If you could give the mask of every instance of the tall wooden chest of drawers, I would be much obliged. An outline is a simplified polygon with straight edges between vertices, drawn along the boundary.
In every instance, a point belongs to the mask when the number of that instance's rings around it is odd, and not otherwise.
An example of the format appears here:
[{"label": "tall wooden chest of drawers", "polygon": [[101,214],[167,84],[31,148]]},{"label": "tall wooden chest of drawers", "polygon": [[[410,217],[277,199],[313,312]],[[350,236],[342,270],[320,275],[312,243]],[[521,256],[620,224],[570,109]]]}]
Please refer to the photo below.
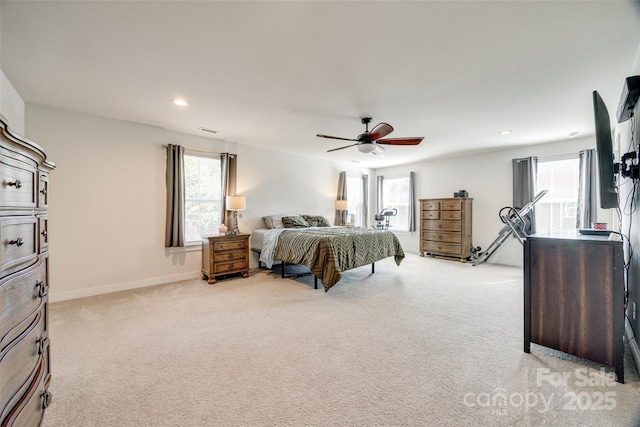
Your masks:
[{"label": "tall wooden chest of drawers", "polygon": [[433,255],[456,258],[464,262],[471,256],[472,216],[472,198],[441,198],[439,199],[420,199],[420,256]]},{"label": "tall wooden chest of drawers", "polygon": [[50,369],[47,304],[49,283],[48,264],[48,176],[55,166],[46,159],[46,155],[38,145],[14,133],[8,128],[6,119],[0,115],[0,348],[0,426],[38,426],[51,399],[48,389],[50,378]]},{"label": "tall wooden chest of drawers", "polygon": [[215,284],[217,276],[227,275],[237,273],[242,273],[243,277],[248,277],[249,273],[249,234],[244,233],[240,233],[235,235],[219,235],[207,236],[203,238],[203,249],[202,253],[203,261],[203,280],[208,280],[208,284]]}]

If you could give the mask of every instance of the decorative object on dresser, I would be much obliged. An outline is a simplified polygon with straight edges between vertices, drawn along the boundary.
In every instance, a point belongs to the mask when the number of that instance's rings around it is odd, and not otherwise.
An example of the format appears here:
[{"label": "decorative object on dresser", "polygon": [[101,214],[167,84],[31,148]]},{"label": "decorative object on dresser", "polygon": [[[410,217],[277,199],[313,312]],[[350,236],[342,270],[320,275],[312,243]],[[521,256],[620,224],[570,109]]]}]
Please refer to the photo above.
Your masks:
[{"label": "decorative object on dresser", "polygon": [[49,196],[48,175],[56,166],[47,160],[43,149],[35,143],[12,132],[8,127],[6,119],[0,115],[0,178],[2,187],[0,193],[0,426],[36,426],[41,423],[44,412],[52,399],[48,389],[51,377],[50,370],[48,327],[48,291],[49,285],[48,262],[48,222],[47,211]]},{"label": "decorative object on dresser", "polygon": [[220,235],[204,236],[202,253],[203,261],[203,280],[208,280],[208,284],[215,284],[217,276],[228,275],[236,273],[242,273],[242,277],[248,277],[249,273],[249,244],[248,240],[250,235],[245,233],[240,233],[232,235]]},{"label": "decorative object on dresser", "polygon": [[454,198],[420,199],[420,256],[431,255],[448,258],[456,258],[465,263],[471,255],[472,241],[472,198],[461,197]]}]

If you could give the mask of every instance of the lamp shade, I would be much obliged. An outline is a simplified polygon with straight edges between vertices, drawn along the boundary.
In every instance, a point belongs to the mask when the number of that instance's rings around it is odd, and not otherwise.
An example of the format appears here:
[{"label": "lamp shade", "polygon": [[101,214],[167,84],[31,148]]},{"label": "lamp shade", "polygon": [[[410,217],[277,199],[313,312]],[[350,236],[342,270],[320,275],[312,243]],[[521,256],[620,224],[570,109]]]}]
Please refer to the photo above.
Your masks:
[{"label": "lamp shade", "polygon": [[226,209],[229,210],[235,211],[240,210],[245,210],[246,208],[246,198],[243,196],[239,196],[235,195],[233,196],[226,196]]},{"label": "lamp shade", "polygon": [[335,209],[339,211],[343,211],[347,210],[347,200],[336,200],[335,207]]},{"label": "lamp shade", "polygon": [[357,147],[358,150],[363,153],[370,153],[376,150],[377,145],[373,143],[364,143],[362,144],[358,144]]}]

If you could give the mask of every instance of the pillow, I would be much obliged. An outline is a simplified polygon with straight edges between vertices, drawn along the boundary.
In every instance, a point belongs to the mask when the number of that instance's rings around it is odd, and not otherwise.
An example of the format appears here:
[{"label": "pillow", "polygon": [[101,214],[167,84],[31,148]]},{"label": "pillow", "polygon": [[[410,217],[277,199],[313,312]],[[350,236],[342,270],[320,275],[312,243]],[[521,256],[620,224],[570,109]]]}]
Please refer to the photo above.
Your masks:
[{"label": "pillow", "polygon": [[322,216],[306,215],[302,215],[303,218],[308,222],[310,226],[315,227],[329,227],[330,225],[329,221],[324,217]]},{"label": "pillow", "polygon": [[311,226],[303,217],[299,215],[293,216],[286,216],[282,217],[282,222],[285,228],[306,228]]},{"label": "pillow", "polygon": [[277,214],[275,215],[271,215],[263,217],[262,218],[266,228],[268,229],[279,228],[284,228],[284,226],[282,222],[282,218],[288,214]]}]

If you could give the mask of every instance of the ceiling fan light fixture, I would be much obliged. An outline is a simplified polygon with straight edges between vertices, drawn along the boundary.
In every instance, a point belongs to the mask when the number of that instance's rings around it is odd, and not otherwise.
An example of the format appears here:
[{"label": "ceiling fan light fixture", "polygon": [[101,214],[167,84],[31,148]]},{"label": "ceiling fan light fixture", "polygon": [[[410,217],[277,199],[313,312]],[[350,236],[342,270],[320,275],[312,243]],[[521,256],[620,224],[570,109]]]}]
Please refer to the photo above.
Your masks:
[{"label": "ceiling fan light fixture", "polygon": [[376,145],[372,143],[364,143],[362,144],[358,144],[357,147],[358,150],[363,153],[370,153],[376,150]]}]

